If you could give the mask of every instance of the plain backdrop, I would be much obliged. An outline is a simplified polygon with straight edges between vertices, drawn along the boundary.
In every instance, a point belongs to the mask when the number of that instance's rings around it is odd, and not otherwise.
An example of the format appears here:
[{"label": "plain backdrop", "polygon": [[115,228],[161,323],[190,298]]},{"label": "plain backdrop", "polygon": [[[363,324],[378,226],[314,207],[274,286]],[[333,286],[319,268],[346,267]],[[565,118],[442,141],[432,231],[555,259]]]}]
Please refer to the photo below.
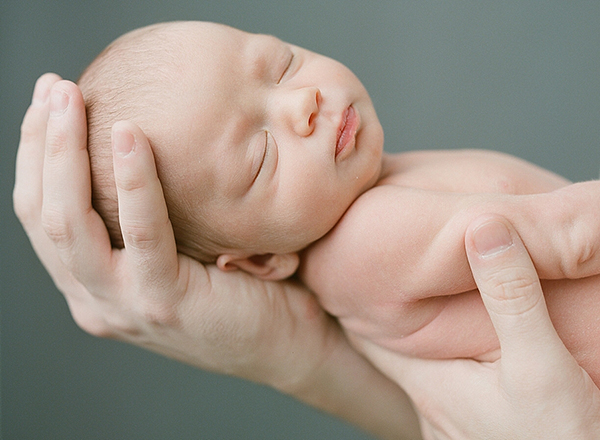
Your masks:
[{"label": "plain backdrop", "polygon": [[371,94],[385,130],[387,150],[482,148],[510,152],[577,181],[597,177],[600,164],[600,3],[596,1],[338,1],[132,0],[1,0],[0,5],[0,152],[1,363],[2,439],[7,440],[36,439],[367,439],[366,435],[347,424],[313,410],[267,388],[236,379],[205,373],[118,342],[96,339],[79,330],[70,317],[65,302],[38,261],[12,210],[11,195],[20,122],[28,105],[36,77],[49,70],[73,81],[102,48],[125,31],[154,22],[185,19],[218,21],[254,32],[268,33],[343,61],[361,78]]}]

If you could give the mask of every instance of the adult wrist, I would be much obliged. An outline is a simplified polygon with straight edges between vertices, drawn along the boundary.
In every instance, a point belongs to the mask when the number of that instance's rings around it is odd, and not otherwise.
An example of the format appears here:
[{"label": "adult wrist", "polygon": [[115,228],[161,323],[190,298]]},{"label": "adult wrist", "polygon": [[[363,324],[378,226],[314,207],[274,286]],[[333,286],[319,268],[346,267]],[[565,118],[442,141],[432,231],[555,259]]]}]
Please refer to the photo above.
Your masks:
[{"label": "adult wrist", "polygon": [[311,406],[322,410],[346,421],[371,434],[383,439],[421,439],[419,423],[410,399],[398,385],[386,377],[352,347],[335,321],[333,327],[336,331],[332,332],[328,354],[319,364],[315,364],[299,381],[288,383],[286,388],[280,390]]}]

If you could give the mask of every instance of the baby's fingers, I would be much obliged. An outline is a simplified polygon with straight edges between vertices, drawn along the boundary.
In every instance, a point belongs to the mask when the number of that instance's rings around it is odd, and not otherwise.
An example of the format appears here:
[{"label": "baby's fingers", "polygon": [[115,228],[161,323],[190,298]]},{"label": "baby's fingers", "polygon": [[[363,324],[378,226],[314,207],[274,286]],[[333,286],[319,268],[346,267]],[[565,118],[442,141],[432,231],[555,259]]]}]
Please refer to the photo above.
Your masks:
[{"label": "baby's fingers", "polygon": [[[128,262],[141,287],[147,287],[142,290],[148,293],[160,291],[162,296],[166,292],[173,291],[177,284],[178,270],[178,263],[176,246],[161,185],[157,173],[153,155],[148,141],[142,130],[133,123],[123,121],[115,123],[112,133],[114,169],[117,188],[120,225],[125,245]],[[165,297],[154,299],[163,303]]]}]

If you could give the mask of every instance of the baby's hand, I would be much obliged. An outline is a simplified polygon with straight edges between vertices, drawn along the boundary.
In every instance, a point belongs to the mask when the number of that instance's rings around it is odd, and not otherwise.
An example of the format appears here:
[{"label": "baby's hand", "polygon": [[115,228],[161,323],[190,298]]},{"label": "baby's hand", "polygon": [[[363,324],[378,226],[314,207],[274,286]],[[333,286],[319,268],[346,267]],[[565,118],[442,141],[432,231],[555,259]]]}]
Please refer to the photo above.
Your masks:
[{"label": "baby's hand", "polygon": [[600,181],[589,181],[569,185],[547,194],[524,196],[531,199],[531,208],[528,215],[533,216],[530,222],[539,233],[529,237],[523,230],[522,234],[534,261],[541,279],[577,279],[600,274]]}]

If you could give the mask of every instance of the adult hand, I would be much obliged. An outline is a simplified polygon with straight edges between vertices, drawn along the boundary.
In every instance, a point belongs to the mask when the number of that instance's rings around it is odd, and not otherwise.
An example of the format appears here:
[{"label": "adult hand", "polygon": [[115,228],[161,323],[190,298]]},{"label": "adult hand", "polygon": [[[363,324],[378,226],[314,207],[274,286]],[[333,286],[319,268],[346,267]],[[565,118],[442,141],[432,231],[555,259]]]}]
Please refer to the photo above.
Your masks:
[{"label": "adult hand", "polygon": [[600,439],[600,391],[563,345],[550,320],[537,274],[526,250],[514,228],[503,218],[486,216],[473,221],[466,234],[466,249],[473,274],[500,341],[501,358],[493,363],[478,362],[471,360],[428,360],[403,358],[373,346],[366,347],[369,357],[390,376],[405,388],[419,413],[423,434],[426,439]]},{"label": "adult hand", "polygon": [[113,161],[119,201],[120,222],[125,244],[125,249],[112,249],[106,227],[91,205],[91,187],[84,102],[78,86],[53,74],[45,74],[37,82],[32,103],[24,118],[18,154],[14,195],[15,210],[27,233],[38,256],[65,297],[74,318],[80,327],[94,335],[119,339],[208,370],[234,375],[267,384],[384,437],[413,432],[414,414],[405,395],[350,347],[336,322],[321,309],[311,293],[293,282],[262,282],[240,271],[225,274],[213,266],[205,266],[178,253],[150,146],[143,132],[132,123],[120,122],[113,127]]}]

